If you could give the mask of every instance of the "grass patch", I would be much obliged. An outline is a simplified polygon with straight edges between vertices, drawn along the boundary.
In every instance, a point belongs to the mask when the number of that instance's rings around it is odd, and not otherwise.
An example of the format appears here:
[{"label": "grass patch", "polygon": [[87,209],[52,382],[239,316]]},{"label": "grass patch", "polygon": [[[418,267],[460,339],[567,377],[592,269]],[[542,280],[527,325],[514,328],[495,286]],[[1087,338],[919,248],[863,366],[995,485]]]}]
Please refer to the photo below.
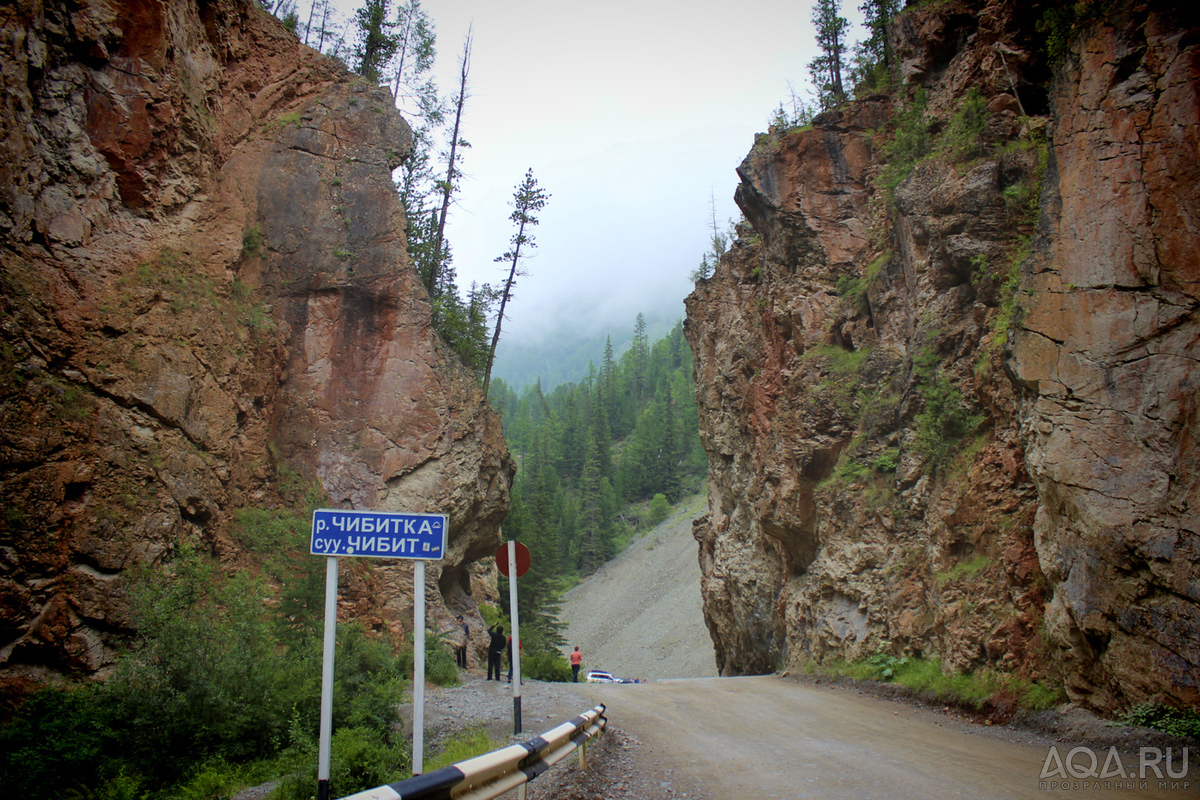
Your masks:
[{"label": "grass patch", "polygon": [[290,126],[299,126],[301,122],[301,115],[299,111],[293,111],[282,114],[267,124],[269,128],[282,128]]},{"label": "grass patch", "polygon": [[817,665],[806,665],[805,671],[835,677],[845,677],[853,680],[890,682],[910,690],[918,695],[932,696],[938,701],[979,709],[999,694],[1006,693],[1014,697],[1020,707],[1030,710],[1045,710],[1059,705],[1068,699],[1060,686],[1025,680],[1014,675],[983,669],[974,672],[948,675],[943,672],[939,658],[898,657],[887,653],[879,653],[868,658],[850,662],[840,659]]},{"label": "grass patch", "polygon": [[856,374],[860,371],[870,352],[867,348],[856,350],[848,350],[832,345],[822,345],[809,350],[807,355],[824,359],[830,372],[839,376],[848,376]]},{"label": "grass patch", "polygon": [[506,740],[492,738],[483,727],[476,727],[448,737],[443,743],[439,752],[426,758],[424,762],[424,772],[427,773],[499,749],[507,744]]},{"label": "grass patch", "polygon": [[967,561],[961,562],[955,565],[950,569],[936,575],[936,581],[939,586],[957,580],[974,578],[992,562],[989,557],[981,554]]}]

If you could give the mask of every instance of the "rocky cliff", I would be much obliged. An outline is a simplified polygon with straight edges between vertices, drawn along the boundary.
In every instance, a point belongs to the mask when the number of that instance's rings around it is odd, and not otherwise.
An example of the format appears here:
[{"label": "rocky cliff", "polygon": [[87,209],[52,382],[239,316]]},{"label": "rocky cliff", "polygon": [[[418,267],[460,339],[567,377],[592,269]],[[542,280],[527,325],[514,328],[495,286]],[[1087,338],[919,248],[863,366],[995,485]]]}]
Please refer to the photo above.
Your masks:
[{"label": "rocky cliff", "polygon": [[1200,571],[1196,433],[1200,346],[1200,203],[1196,153],[1200,151],[1200,30],[1181,4],[1125,3],[1037,31],[1047,6],[990,0],[908,7],[891,30],[901,88],[817,117],[814,126],[762,134],[741,167],[736,200],[746,217],[733,248],[687,300],[703,438],[709,454],[709,515],[697,523],[705,614],[723,674],[756,673],[832,658],[863,658],[879,652],[937,657],[947,673],[986,668],[1028,679],[1062,683],[1073,700],[1110,712],[1140,701],[1200,704]]},{"label": "rocky cliff", "polygon": [[[495,552],[513,470],[496,415],[486,407],[476,381],[440,343],[429,322],[429,300],[407,260],[404,216],[390,178],[412,141],[386,90],[363,82],[336,62],[300,45],[276,20],[247,0],[52,4],[27,0],[0,8],[3,108],[0,112],[0,278],[4,285],[0,375],[0,464],[4,509],[0,524],[0,660],[7,675],[103,671],[130,630],[124,578],[132,565],[165,563],[183,546],[214,554],[230,567],[253,566],[229,534],[236,509],[277,507],[307,486],[333,506],[450,514],[449,556],[429,567],[430,618],[472,609],[474,562]],[[413,625],[410,563],[355,563],[343,585],[341,613],[398,634]]]}]

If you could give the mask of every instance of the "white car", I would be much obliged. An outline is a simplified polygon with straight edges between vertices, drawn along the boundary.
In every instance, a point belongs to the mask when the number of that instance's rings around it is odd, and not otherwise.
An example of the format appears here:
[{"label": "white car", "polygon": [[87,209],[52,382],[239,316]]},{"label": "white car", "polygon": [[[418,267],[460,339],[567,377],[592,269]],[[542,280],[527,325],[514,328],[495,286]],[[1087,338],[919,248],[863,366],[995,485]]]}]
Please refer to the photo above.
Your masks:
[{"label": "white car", "polygon": [[590,683],[620,683],[621,681],[608,672],[597,670],[590,670],[586,676],[586,681]]}]

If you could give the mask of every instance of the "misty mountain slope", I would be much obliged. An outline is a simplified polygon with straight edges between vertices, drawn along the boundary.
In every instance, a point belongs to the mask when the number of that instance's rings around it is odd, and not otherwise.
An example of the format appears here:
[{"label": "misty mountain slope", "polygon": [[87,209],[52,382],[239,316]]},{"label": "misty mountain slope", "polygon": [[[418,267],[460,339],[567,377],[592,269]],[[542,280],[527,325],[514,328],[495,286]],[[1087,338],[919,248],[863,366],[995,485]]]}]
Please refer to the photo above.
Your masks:
[{"label": "misty mountain slope", "polygon": [[584,655],[584,670],[595,668],[608,670],[621,677],[654,679],[717,676],[714,650],[702,615],[697,545],[692,535],[692,519],[705,511],[704,495],[686,498],[662,524],[630,544],[622,553],[564,596],[559,617],[567,623],[566,634],[569,647],[579,646]]}]

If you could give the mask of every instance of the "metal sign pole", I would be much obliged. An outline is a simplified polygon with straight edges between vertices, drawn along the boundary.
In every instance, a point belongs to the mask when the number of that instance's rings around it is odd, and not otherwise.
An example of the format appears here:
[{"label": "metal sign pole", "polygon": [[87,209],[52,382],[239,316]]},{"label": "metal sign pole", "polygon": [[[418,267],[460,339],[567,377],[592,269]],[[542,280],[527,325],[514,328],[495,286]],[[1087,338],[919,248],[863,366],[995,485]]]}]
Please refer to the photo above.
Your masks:
[{"label": "metal sign pole", "polygon": [[331,752],[332,710],[334,674],[334,660],[336,633],[336,606],[338,579],[338,559],[331,556],[327,558],[322,683],[320,714],[318,765],[318,785],[317,800],[328,800]]},{"label": "metal sign pole", "polygon": [[334,656],[336,637],[337,559],[343,556],[414,559],[414,617],[414,714],[413,757],[414,774],[420,774],[423,764],[424,686],[425,664],[425,561],[441,559],[445,554],[449,520],[446,514],[387,512],[329,509],[314,509],[310,554],[327,557],[327,567],[320,731],[319,735],[317,800],[328,800],[331,753]]},{"label": "metal sign pole", "polygon": [[521,708],[521,691],[520,648],[517,594],[517,569],[516,542],[511,540],[508,543],[508,552],[510,612],[512,628],[511,665],[513,676],[514,734],[522,733]]},{"label": "metal sign pole", "polygon": [[425,562],[417,559],[414,563],[414,673],[413,696],[413,745],[412,772],[414,776],[422,774],[423,766],[423,742],[425,679]]}]

